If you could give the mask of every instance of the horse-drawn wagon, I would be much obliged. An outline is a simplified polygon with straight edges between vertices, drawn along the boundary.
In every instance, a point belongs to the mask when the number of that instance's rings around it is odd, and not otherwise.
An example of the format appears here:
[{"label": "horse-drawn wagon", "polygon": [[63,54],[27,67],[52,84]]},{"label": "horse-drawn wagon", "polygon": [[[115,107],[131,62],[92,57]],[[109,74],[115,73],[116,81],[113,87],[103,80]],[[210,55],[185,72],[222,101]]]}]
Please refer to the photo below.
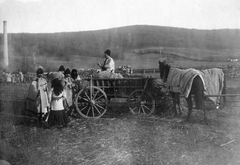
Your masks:
[{"label": "horse-drawn wagon", "polygon": [[[111,103],[118,103],[122,104],[128,108],[132,114],[138,114],[151,115],[159,105],[162,107],[168,106],[168,110],[172,103],[172,99],[169,92],[164,86],[163,82],[159,79],[148,76],[148,77],[141,76],[137,75],[133,75],[126,77],[121,77],[115,76],[118,78],[108,77],[99,77],[98,73],[91,71],[90,73],[85,75],[86,77],[79,80],[73,81],[72,91],[73,93],[73,105],[70,109],[66,108],[66,110],[71,110],[68,112],[72,115],[73,113],[72,108],[75,109],[78,114],[85,118],[99,118],[103,116],[107,111]],[[32,112],[36,111],[34,107],[25,108]],[[165,107],[160,110],[165,111]]]},{"label": "horse-drawn wagon", "polygon": [[80,90],[76,96],[75,101],[75,106],[77,111],[82,117],[87,118],[99,118],[103,116],[106,112],[108,108],[109,103],[113,100],[120,100],[123,102],[127,103],[128,108],[132,114],[140,114],[140,113],[148,115],[152,114],[154,112],[156,103],[156,88],[154,87],[154,83],[155,79],[150,77],[129,77],[112,79],[106,78],[93,78],[92,77],[85,79],[88,83],[88,85]]}]

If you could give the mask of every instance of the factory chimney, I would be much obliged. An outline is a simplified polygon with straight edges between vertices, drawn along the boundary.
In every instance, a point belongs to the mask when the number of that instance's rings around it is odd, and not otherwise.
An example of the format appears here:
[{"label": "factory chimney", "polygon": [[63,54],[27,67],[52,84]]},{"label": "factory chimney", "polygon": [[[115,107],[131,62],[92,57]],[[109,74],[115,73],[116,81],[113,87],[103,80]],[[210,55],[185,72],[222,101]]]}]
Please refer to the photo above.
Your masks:
[{"label": "factory chimney", "polygon": [[4,67],[7,69],[9,67],[8,54],[8,44],[7,29],[7,21],[3,21],[3,27],[4,41]]}]

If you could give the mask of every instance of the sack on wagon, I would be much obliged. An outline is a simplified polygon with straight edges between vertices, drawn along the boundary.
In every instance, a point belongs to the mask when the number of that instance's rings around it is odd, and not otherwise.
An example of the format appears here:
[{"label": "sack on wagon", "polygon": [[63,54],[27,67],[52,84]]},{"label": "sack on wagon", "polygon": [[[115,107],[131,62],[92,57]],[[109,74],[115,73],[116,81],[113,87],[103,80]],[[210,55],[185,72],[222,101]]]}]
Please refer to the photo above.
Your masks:
[{"label": "sack on wagon", "polygon": [[123,78],[123,76],[119,73],[115,73],[107,71],[100,71],[100,73],[99,71],[97,75],[96,73],[96,78],[111,78],[112,79]]}]

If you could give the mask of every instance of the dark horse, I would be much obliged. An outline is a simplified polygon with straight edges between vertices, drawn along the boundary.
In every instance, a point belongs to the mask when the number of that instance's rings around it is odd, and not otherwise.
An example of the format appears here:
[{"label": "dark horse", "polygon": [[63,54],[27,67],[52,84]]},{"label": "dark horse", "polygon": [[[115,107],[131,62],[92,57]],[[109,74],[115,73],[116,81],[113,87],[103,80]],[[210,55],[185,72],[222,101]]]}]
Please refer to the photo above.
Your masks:
[{"label": "dark horse", "polygon": [[[186,120],[187,122],[188,120],[189,122],[192,111],[193,105],[192,99],[192,95],[194,95],[195,102],[196,104],[196,108],[199,109],[203,110],[204,114],[204,119],[207,124],[206,110],[205,112],[204,103],[204,84],[200,76],[199,77],[198,75],[194,77],[192,81],[192,85],[190,91],[188,95],[188,97],[185,97],[188,105],[188,114]],[[160,78],[165,82],[167,82],[168,77],[171,67],[171,66],[164,61],[164,62],[159,61]],[[174,92],[170,90],[170,92],[173,98],[174,105],[175,115],[177,115],[176,104],[177,103],[179,107],[179,112],[181,115],[180,102],[180,93],[178,92]],[[181,81],[183,80],[178,80]]]}]

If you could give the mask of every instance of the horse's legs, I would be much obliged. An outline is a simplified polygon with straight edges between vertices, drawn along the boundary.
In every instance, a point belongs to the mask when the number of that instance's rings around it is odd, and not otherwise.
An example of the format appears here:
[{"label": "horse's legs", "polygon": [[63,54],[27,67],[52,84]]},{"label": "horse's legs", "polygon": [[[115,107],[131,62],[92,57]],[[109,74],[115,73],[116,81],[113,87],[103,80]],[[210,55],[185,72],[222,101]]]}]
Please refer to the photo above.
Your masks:
[{"label": "horse's legs", "polygon": [[204,86],[202,81],[198,75],[194,80],[193,83],[192,89],[196,89],[193,92],[195,95],[196,108],[202,110],[203,110],[205,123],[207,124],[207,116],[205,108],[204,97]]},{"label": "horse's legs", "polygon": [[199,109],[200,110],[202,110],[204,114],[204,120],[206,124],[208,124],[206,111],[205,106],[204,97],[203,96],[198,99],[200,99],[199,102],[200,100],[199,104],[200,102]]},{"label": "horse's legs", "polygon": [[187,122],[188,120],[189,122],[190,118],[192,111],[192,107],[193,105],[191,95],[189,95],[186,99],[186,100],[188,104],[188,114],[186,120]]},{"label": "horse's legs", "polygon": [[203,110],[205,123],[208,124],[206,111],[205,106],[204,97],[202,97],[201,104],[201,109]]},{"label": "horse's legs", "polygon": [[199,102],[197,94],[195,94],[194,97],[196,109],[199,110],[202,108],[200,106],[202,105],[199,105]]},{"label": "horse's legs", "polygon": [[178,116],[177,110],[176,107],[176,96],[177,94],[173,92],[171,92],[171,94],[173,101],[173,102],[174,116]]},{"label": "horse's legs", "polygon": [[180,93],[176,93],[176,100],[179,110],[179,114],[181,117],[182,113],[180,105]]}]

